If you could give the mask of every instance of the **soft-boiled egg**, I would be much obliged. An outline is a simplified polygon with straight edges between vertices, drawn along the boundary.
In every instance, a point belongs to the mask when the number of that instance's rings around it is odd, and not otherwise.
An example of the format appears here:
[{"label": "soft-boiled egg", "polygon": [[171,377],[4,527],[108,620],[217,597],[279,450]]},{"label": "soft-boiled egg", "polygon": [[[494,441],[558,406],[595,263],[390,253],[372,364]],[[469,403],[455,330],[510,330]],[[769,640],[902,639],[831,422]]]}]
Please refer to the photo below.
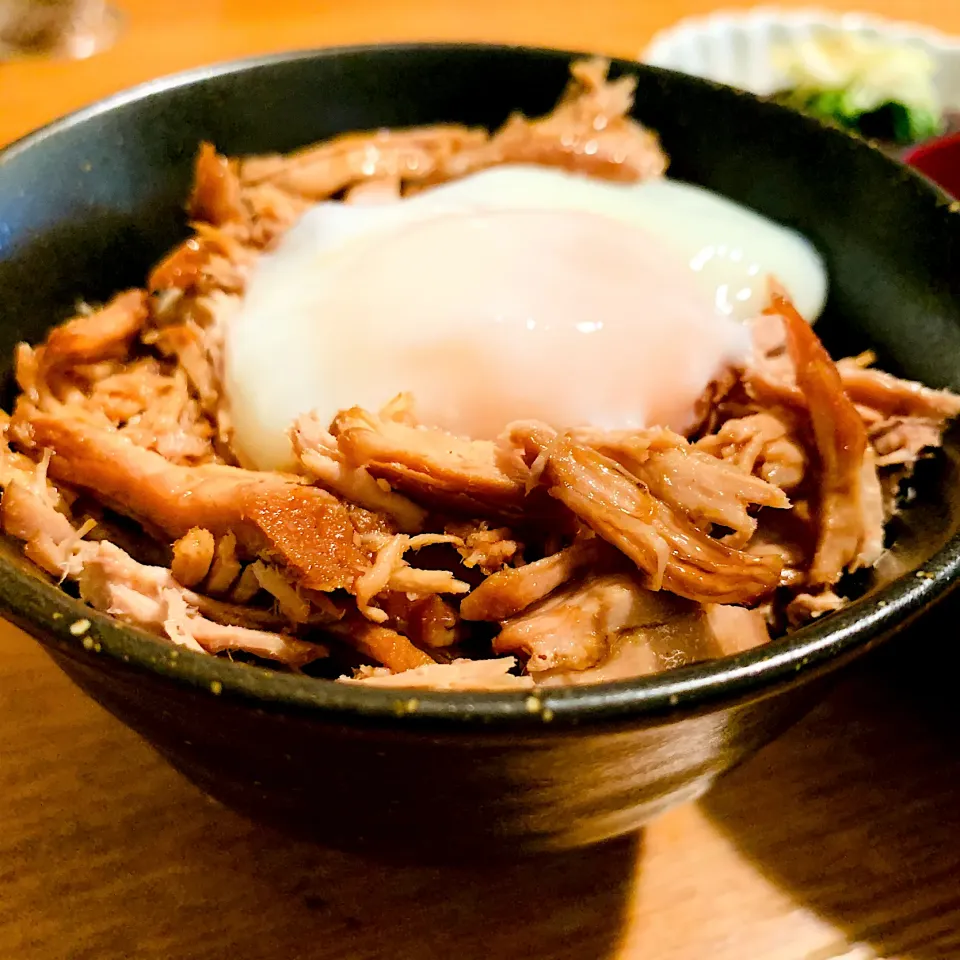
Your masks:
[{"label": "soft-boiled egg", "polygon": [[560,428],[587,425],[618,430],[661,424],[680,430],[691,423],[696,402],[713,379],[746,355],[749,337],[742,321],[762,309],[771,275],[784,285],[808,320],[817,317],[826,296],[826,275],[817,253],[804,238],[706,190],[668,180],[623,186],[543,168],[504,165],[393,203],[374,205],[319,204],[308,210],[252,271],[241,307],[226,329],[225,387],[239,451],[261,470],[283,468],[293,459],[288,431],[297,416],[315,409],[324,420],[355,404],[375,410],[402,391],[412,392],[420,421],[471,437],[493,438],[513,419],[538,418]]}]

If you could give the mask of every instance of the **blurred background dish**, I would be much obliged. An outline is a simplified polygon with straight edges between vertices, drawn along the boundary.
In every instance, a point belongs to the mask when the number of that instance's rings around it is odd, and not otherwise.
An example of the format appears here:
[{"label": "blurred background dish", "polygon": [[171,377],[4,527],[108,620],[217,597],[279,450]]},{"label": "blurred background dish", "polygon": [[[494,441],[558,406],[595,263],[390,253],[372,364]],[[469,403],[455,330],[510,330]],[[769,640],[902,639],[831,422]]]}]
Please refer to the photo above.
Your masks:
[{"label": "blurred background dish", "polygon": [[643,62],[720,82],[779,100],[897,149],[960,127],[960,40],[926,27],[858,13],[836,14],[818,10],[785,10],[764,7],[746,11],[719,12],[704,18],[688,18],[657,34],[640,56]]}]

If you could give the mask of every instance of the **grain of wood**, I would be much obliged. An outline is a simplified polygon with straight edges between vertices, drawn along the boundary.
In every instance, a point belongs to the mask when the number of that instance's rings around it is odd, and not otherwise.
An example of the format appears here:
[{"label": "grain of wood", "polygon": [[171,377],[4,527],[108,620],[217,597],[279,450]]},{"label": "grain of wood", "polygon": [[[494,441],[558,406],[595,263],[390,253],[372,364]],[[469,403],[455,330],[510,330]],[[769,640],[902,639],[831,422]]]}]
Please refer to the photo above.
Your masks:
[{"label": "grain of wood", "polygon": [[392,868],[292,841],[256,826],[213,803],[179,778],[136,737],[80,694],[52,667],[38,647],[12,627],[2,626],[0,641],[0,956],[28,960],[172,960],[335,960],[419,960],[456,955],[463,960],[584,960],[652,958],[659,960],[927,960],[960,956],[960,734],[944,689],[924,698],[900,686],[901,660],[889,658],[848,682],[794,731],[722,781],[703,803],[671,812],[639,836],[594,849],[494,869]]}]

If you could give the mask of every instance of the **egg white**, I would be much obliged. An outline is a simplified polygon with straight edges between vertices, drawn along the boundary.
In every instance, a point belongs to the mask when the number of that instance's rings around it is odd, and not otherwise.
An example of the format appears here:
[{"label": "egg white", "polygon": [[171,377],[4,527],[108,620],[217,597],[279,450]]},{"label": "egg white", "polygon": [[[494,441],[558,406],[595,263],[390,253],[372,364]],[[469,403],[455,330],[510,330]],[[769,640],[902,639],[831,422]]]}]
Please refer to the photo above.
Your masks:
[{"label": "egg white", "polygon": [[637,185],[614,184],[543,168],[504,165],[391,204],[365,206],[328,202],[315,205],[253,269],[241,307],[226,331],[225,386],[239,451],[261,470],[287,467],[293,459],[287,430],[298,415],[316,409],[324,419],[351,405],[377,408],[403,389],[414,393],[422,420],[469,436],[494,436],[511,419],[538,417],[561,427],[589,424],[613,429],[662,424],[681,429],[708,383],[749,349],[743,320],[756,315],[766,301],[770,276],[778,278],[810,321],[819,314],[826,296],[826,274],[817,252],[803,237],[709,191],[665,179]]}]

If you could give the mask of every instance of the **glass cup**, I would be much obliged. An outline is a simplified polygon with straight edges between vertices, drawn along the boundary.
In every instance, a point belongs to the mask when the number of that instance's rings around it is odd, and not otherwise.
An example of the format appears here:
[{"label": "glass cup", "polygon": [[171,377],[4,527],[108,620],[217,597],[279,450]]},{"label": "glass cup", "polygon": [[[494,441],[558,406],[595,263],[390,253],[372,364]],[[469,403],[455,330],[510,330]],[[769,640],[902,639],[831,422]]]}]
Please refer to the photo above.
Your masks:
[{"label": "glass cup", "polygon": [[115,41],[121,25],[119,13],[103,0],[0,0],[0,60],[26,56],[77,59],[88,57],[110,46]]}]

